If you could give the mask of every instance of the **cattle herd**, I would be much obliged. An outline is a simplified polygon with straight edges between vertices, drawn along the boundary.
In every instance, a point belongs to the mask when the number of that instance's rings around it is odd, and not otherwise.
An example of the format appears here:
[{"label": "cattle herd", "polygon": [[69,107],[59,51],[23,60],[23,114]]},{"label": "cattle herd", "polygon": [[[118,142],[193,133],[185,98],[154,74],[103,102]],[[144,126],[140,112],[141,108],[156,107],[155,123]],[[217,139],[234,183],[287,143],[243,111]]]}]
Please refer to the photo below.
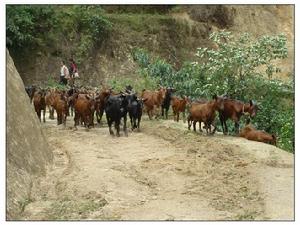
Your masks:
[{"label": "cattle herd", "polygon": [[228,128],[226,122],[229,118],[234,122],[236,134],[247,139],[276,145],[276,137],[267,133],[264,131],[256,130],[252,125],[248,124],[240,131],[239,126],[240,117],[246,114],[252,118],[256,115],[258,108],[256,104],[251,100],[246,103],[223,96],[214,95],[211,100],[203,99],[198,99],[192,102],[187,96],[181,97],[175,96],[176,90],[172,88],[160,87],[156,90],[145,90],[139,95],[133,90],[132,86],[128,85],[125,90],[117,93],[112,88],[104,87],[100,89],[96,88],[78,87],[69,87],[65,90],[60,90],[56,88],[42,88],[35,86],[27,86],[25,89],[30,99],[30,103],[33,103],[36,112],[40,121],[43,110],[43,122],[46,122],[45,115],[47,108],[49,111],[49,119],[54,119],[54,112],[56,112],[57,124],[61,124],[66,125],[66,120],[67,116],[74,116],[74,126],[76,130],[79,124],[89,129],[94,126],[94,117],[100,125],[102,117],[105,112],[110,134],[115,135],[112,126],[114,124],[117,136],[120,136],[120,126],[123,118],[123,130],[126,137],[127,135],[127,113],[130,119],[131,129],[140,131],[140,124],[143,112],[147,113],[150,120],[161,117],[167,119],[170,106],[173,108],[174,120],[178,122],[180,113],[182,113],[184,123],[186,119],[185,112],[187,111],[188,130],[193,124],[193,129],[196,133],[196,125],[199,121],[199,131],[202,132],[201,122],[207,134],[214,134],[216,130],[215,120],[218,112],[222,128],[224,134],[228,134]]}]

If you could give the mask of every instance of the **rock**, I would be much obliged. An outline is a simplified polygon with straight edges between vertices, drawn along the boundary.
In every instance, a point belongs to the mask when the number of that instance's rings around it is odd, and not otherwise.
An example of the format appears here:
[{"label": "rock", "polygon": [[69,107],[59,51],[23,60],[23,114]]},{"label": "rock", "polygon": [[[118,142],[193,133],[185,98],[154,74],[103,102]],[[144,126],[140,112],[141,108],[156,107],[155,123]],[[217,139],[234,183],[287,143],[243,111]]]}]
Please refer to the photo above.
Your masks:
[{"label": "rock", "polygon": [[6,206],[7,220],[16,220],[28,202],[30,202],[30,191],[33,180],[37,177],[45,174],[47,164],[51,163],[53,159],[52,152],[47,142],[40,123],[32,105],[30,105],[30,101],[25,91],[23,82],[18,72],[15,67],[14,63],[7,49],[7,62],[6,66],[7,70],[7,106],[6,110],[7,120],[6,128],[7,140],[7,153],[6,157],[7,173],[7,204]]}]

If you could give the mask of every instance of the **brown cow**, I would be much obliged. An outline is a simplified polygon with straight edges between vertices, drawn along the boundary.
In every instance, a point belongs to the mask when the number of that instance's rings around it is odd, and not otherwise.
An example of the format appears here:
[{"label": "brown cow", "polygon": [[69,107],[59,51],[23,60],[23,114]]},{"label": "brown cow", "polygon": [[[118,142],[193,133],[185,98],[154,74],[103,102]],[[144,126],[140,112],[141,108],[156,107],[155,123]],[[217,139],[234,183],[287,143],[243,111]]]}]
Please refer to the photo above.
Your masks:
[{"label": "brown cow", "polygon": [[252,119],[256,114],[258,110],[258,108],[256,104],[255,105],[251,99],[248,103],[244,103],[240,101],[227,98],[224,98],[224,109],[220,110],[219,111],[219,116],[222,127],[223,133],[226,134],[228,133],[228,130],[226,122],[229,119],[233,120],[235,124],[235,131],[237,135],[239,132],[239,121],[242,115],[248,113]]},{"label": "brown cow", "polygon": [[240,137],[243,137],[249,140],[261,142],[272,144],[276,146],[276,137],[273,133],[272,135],[267,133],[268,132],[257,130],[251,125],[248,125],[244,127],[239,134]]},{"label": "brown cow", "polygon": [[190,101],[186,96],[182,99],[181,99],[177,97],[173,96],[172,99],[171,103],[173,111],[174,117],[174,121],[179,121],[179,115],[181,111],[183,114],[183,121],[185,124],[185,112],[187,103],[191,102]]},{"label": "brown cow", "polygon": [[[196,123],[199,122],[199,123],[203,122],[205,125],[206,132],[211,134],[215,133],[216,129],[215,122],[216,110],[222,110],[224,106],[224,102],[223,104],[224,99],[215,95],[214,94],[213,99],[213,100],[206,103],[200,104],[192,104],[190,109],[189,110],[188,125],[188,129],[190,129],[191,125],[191,121],[193,121],[193,127],[195,132],[196,130]],[[214,127],[214,129],[211,133],[211,125],[215,126]],[[200,127],[200,131],[202,131],[201,126]],[[208,131],[209,128],[209,133]]]},{"label": "brown cow", "polygon": [[43,109],[43,122],[47,122],[45,120],[46,106],[45,99],[46,91],[44,90],[39,90],[34,93],[33,100],[34,107],[40,121],[41,121],[41,112]]},{"label": "brown cow", "polygon": [[[160,108],[163,102],[166,91],[166,89],[161,87],[156,91],[143,90],[141,96],[142,99],[146,99],[146,101],[144,103],[145,108],[150,120],[151,120],[153,115],[153,111],[154,111]],[[158,112],[156,115],[156,118],[158,118],[159,114]]]}]

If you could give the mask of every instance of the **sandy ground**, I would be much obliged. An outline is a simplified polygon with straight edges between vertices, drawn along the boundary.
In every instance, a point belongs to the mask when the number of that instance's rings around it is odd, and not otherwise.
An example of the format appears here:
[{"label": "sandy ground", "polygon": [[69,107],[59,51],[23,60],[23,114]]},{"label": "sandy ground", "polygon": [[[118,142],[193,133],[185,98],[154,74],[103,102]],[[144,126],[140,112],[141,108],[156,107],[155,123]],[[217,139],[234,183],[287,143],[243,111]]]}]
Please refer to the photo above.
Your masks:
[{"label": "sandy ground", "polygon": [[57,126],[55,121],[48,120],[43,126],[54,152],[54,164],[48,168],[47,176],[36,180],[32,187],[31,196],[23,212],[23,219],[34,220],[190,220],[294,220],[294,156],[270,145],[250,141],[240,138],[217,134],[212,137],[186,130],[187,124],[177,123],[170,120],[150,121],[143,119],[141,132],[130,132],[127,138],[122,133],[120,138],[110,136],[106,124],[101,127],[97,126],[88,131],[80,126],[76,132],[72,128],[73,123],[72,118],[68,118],[67,127]]}]

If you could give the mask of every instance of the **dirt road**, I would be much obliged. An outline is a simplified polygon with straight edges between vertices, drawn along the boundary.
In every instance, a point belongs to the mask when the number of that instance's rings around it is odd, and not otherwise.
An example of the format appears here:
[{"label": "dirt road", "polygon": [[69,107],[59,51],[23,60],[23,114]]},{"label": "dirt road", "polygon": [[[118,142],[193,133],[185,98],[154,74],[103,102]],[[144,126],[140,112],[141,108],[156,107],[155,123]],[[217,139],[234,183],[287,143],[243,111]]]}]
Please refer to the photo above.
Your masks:
[{"label": "dirt road", "polygon": [[44,128],[54,152],[54,164],[48,168],[47,177],[37,179],[32,188],[31,196],[24,207],[23,219],[38,220],[78,220],[82,219],[101,220],[218,220],[289,219],[294,219],[294,183],[293,155],[269,145],[248,141],[242,138],[228,137],[218,134],[213,137],[197,134],[187,131],[186,124],[169,121],[152,121],[144,120],[142,124],[142,132],[130,132],[128,137],[111,137],[106,126],[101,128],[97,127],[88,131],[81,126],[77,131],[72,130],[73,121],[69,118],[66,129],[56,125],[56,121],[47,121]]}]

